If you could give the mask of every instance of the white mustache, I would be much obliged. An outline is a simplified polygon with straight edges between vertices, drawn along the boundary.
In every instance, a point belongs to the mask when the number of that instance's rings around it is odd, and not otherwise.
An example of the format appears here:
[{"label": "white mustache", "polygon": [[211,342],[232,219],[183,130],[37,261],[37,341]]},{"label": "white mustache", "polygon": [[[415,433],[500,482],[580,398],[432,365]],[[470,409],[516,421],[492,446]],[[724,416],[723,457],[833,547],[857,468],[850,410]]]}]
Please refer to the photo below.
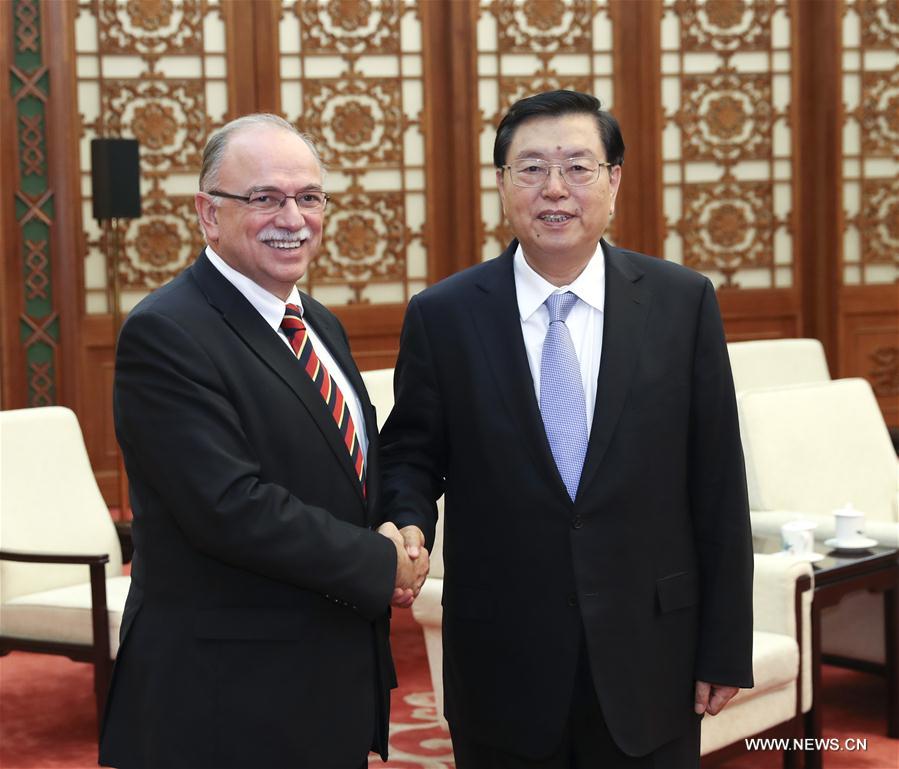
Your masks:
[{"label": "white mustache", "polygon": [[282,228],[270,226],[261,231],[257,236],[257,241],[262,241],[279,240],[283,241],[306,240],[312,236],[312,232],[310,228],[304,225],[299,231],[295,232]]}]

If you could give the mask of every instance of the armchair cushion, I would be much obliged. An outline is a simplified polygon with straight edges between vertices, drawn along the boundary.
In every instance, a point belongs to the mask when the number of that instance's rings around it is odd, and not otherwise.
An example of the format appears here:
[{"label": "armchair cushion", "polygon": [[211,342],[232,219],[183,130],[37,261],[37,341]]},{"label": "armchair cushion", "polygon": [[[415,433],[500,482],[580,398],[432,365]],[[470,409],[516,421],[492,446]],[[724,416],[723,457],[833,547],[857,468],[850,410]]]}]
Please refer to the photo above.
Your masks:
[{"label": "armchair cushion", "polygon": [[[0,635],[17,638],[89,645],[93,639],[91,612],[91,592],[89,582],[15,597],[5,603],[0,614]],[[106,580],[107,602],[111,658],[115,658],[119,643],[119,630],[125,603],[130,585],[130,576],[120,576]]]}]

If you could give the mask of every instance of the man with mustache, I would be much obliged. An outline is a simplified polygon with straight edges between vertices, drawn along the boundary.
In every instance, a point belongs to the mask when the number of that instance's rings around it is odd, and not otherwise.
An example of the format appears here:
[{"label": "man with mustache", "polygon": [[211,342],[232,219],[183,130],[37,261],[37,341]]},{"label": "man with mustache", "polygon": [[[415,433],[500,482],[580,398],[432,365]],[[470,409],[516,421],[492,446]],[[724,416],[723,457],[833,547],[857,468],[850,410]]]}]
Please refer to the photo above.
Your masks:
[{"label": "man with mustache", "polygon": [[196,208],[208,245],[193,264],[170,283],[151,294],[130,313],[118,340],[114,394],[115,424],[130,482],[135,552],[117,659],[101,737],[100,762],[117,767],[268,767],[361,769],[372,749],[386,759],[389,691],[396,683],[388,642],[389,605],[409,605],[428,569],[420,531],[379,523],[380,484],[375,416],[340,322],[324,307],[295,287],[320,248],[326,203],[322,165],[312,143],[287,122],[273,115],[250,115],[231,122],[212,134],[205,149]]},{"label": "man with mustache", "polygon": [[624,145],[617,122],[592,95],[555,90],[521,100],[502,118],[495,141],[496,183],[515,238],[502,255],[443,281],[413,298],[407,310],[395,378],[395,407],[381,434],[387,516],[399,526],[417,525],[433,542],[436,498],[445,492],[443,615],[445,707],[458,769],[683,769],[699,766],[699,718],[719,712],[740,687],[752,686],[751,545],[746,487],[732,380],[714,288],[705,277],[680,266],[611,246],[603,239],[621,182]]}]

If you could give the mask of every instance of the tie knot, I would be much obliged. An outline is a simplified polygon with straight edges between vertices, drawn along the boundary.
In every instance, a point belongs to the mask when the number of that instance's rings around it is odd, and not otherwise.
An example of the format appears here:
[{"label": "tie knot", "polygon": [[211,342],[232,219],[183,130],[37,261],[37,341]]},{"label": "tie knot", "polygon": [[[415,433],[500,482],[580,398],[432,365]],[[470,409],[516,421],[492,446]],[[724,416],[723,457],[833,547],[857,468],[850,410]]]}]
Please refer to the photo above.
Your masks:
[{"label": "tie knot", "polygon": [[557,293],[551,294],[545,301],[549,314],[550,323],[561,321],[565,322],[569,313],[578,300],[577,295],[569,291],[561,294]]},{"label": "tie knot", "polygon": [[281,324],[281,328],[285,333],[288,339],[293,342],[295,334],[301,330],[305,330],[305,326],[302,319],[302,314],[300,309],[297,305],[291,304],[287,304],[285,308],[285,314]]}]

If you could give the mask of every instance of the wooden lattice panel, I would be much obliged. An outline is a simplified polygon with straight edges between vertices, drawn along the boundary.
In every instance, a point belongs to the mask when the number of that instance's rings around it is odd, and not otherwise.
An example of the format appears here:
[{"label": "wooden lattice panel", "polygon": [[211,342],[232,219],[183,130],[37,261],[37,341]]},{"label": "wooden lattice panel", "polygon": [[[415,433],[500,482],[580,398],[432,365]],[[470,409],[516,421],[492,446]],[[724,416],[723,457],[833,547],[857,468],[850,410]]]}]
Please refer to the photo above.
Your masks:
[{"label": "wooden lattice panel", "polygon": [[893,283],[899,280],[899,3],[857,1],[846,3],[842,26],[844,123],[842,128],[843,172],[842,200],[844,215],[842,278],[844,285],[865,285]]},{"label": "wooden lattice panel", "polygon": [[283,115],[316,140],[328,170],[325,185],[333,200],[327,209],[322,250],[299,285],[328,305],[404,303],[427,284],[426,215],[427,172],[423,115],[425,108],[420,3],[415,0],[383,0],[377,3],[328,1],[299,3],[283,0],[279,27],[281,103]]},{"label": "wooden lattice panel", "polygon": [[181,0],[176,3],[160,3],[153,0],[81,0],[75,27],[77,63],[77,103],[81,124],[82,215],[84,230],[85,305],[89,314],[110,312],[112,303],[104,232],[92,218],[90,178],[90,141],[94,138],[134,138],[140,141],[142,217],[122,223],[124,246],[120,259],[121,311],[127,311],[142,297],[181,271],[196,255],[204,243],[193,205],[203,146],[210,131],[222,124],[228,107],[225,27],[219,0]]},{"label": "wooden lattice panel", "polygon": [[666,232],[663,256],[707,274],[716,286],[747,288],[783,288],[793,286],[791,99],[791,21],[786,0],[748,3],[741,0],[664,0],[661,34],[662,105],[664,116],[663,153],[664,209]]}]

